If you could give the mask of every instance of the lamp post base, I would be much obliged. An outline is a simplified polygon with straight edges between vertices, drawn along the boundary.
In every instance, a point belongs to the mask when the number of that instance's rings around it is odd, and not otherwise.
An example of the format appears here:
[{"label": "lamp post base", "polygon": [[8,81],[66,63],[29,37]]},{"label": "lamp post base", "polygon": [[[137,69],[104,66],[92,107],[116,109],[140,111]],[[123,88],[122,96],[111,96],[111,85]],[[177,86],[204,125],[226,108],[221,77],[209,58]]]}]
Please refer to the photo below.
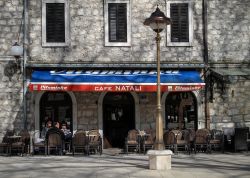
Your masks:
[{"label": "lamp post base", "polygon": [[147,154],[149,155],[149,169],[154,170],[167,170],[171,169],[171,155],[173,154],[171,150],[149,150]]}]

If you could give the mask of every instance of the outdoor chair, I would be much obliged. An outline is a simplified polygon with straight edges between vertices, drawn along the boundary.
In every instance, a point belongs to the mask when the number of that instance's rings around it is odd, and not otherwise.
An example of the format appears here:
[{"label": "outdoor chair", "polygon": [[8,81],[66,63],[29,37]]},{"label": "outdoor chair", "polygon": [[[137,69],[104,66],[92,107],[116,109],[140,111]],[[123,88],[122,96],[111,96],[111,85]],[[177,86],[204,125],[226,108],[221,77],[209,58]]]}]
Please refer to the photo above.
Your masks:
[{"label": "outdoor chair", "polygon": [[88,132],[87,137],[88,135],[88,140],[89,152],[92,153],[90,152],[99,153],[101,156],[102,152],[102,139],[100,134],[98,130],[92,130]]},{"label": "outdoor chair", "polygon": [[30,153],[30,132],[29,134],[28,130],[20,130],[22,131],[18,134],[21,136],[21,139],[24,144],[24,153]]},{"label": "outdoor chair", "polygon": [[155,135],[153,131],[151,130],[145,130],[143,134],[141,135],[141,139],[142,143],[143,153],[146,154],[146,150],[151,149],[153,149],[155,140],[155,136],[153,135]]},{"label": "outdoor chair", "polygon": [[176,145],[175,142],[176,144],[176,140],[175,133],[172,131],[166,131],[163,135],[163,139],[165,147],[165,149],[169,149],[173,151],[174,153],[176,149]]},{"label": "outdoor chair", "polygon": [[140,144],[139,131],[135,129],[131,129],[133,130],[129,130],[126,138],[125,139],[125,150],[128,155],[129,150],[131,150],[131,149],[135,152],[139,152],[140,154]]},{"label": "outdoor chair", "polygon": [[10,146],[10,154],[14,153],[13,152],[13,151],[17,153],[17,154],[20,153],[22,157],[24,153],[28,153],[29,147],[30,136],[28,131],[26,130],[21,130],[19,134],[17,135],[19,136],[12,136],[12,140]]},{"label": "outdoor chair", "polygon": [[46,141],[47,155],[50,155],[51,151],[54,151],[56,155],[57,154],[61,155],[63,154],[64,146],[64,134],[60,129],[54,128],[50,128],[52,129],[49,129],[46,135]]},{"label": "outdoor chair", "polygon": [[6,138],[4,137],[2,141],[2,143],[0,143],[0,153],[3,154],[8,154],[9,150],[9,144]]},{"label": "outdoor chair", "polygon": [[239,151],[243,151],[244,150],[248,151],[248,140],[249,128],[247,127],[243,127],[245,128],[235,128],[234,143],[234,150],[235,152],[239,150]]},{"label": "outdoor chair", "polygon": [[46,147],[45,140],[40,138],[40,134],[39,131],[35,131],[33,135],[32,133],[32,146],[33,150],[32,148],[31,151],[33,155],[37,153],[38,153],[38,154],[42,152],[46,155],[47,154],[46,151]]},{"label": "outdoor chair", "polygon": [[184,150],[188,153],[190,154],[190,134],[188,130],[176,130],[176,153],[177,151],[177,154],[180,149]]},{"label": "outdoor chair", "polygon": [[0,143],[0,152],[1,154],[5,154],[8,155],[10,150],[9,151],[10,147],[10,139],[9,141],[8,137],[14,134],[13,132],[9,131],[8,130],[3,138],[2,143]]},{"label": "outdoor chair", "polygon": [[186,129],[189,133],[189,148],[191,153],[194,149],[194,145],[195,137],[196,133],[194,129]]},{"label": "outdoor chair", "polygon": [[215,150],[220,149],[223,153],[224,151],[224,135],[222,130],[213,129],[210,131],[211,133],[210,143],[209,141],[211,148],[211,150]]},{"label": "outdoor chair", "polygon": [[195,153],[198,151],[202,151],[206,152],[211,153],[211,146],[209,142],[210,140],[210,131],[207,129],[198,129],[196,132],[195,140],[194,143],[194,147]]},{"label": "outdoor chair", "polygon": [[9,130],[6,133],[5,138],[4,136],[3,141],[0,145],[0,148],[1,146],[3,150],[1,150],[9,155],[12,155],[12,153],[20,153],[22,156],[23,152],[23,148],[22,150],[23,147],[22,142],[20,140],[21,136],[19,135],[15,135],[14,132],[15,131]]},{"label": "outdoor chair", "polygon": [[85,154],[89,155],[89,151],[88,138],[85,131],[81,130],[79,131],[77,131],[74,135],[72,139],[72,146],[73,156],[74,156],[76,152],[80,152],[81,154],[81,152]]}]

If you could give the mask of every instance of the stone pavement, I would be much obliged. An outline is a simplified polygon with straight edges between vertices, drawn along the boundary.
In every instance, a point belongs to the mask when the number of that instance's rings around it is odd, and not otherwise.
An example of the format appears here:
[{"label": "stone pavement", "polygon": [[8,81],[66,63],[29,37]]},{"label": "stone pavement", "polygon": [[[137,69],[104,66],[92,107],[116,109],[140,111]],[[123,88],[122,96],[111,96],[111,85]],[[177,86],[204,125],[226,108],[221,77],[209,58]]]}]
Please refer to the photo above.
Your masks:
[{"label": "stone pavement", "polygon": [[160,178],[160,177],[169,178],[235,178],[250,178],[250,153],[226,153],[225,154],[217,153],[207,154],[203,153],[187,155],[183,154],[174,155],[172,158],[172,170],[163,171],[149,170],[148,167],[148,157],[144,155],[128,154],[130,155],[114,155],[105,153],[101,156],[97,155],[84,156],[78,155],[74,157],[70,155],[62,156],[26,156],[22,157],[16,156],[8,157],[4,156],[0,156],[0,178],[66,178],[70,177],[75,178],[124,178],[140,178],[138,177],[147,178],[155,177]]}]

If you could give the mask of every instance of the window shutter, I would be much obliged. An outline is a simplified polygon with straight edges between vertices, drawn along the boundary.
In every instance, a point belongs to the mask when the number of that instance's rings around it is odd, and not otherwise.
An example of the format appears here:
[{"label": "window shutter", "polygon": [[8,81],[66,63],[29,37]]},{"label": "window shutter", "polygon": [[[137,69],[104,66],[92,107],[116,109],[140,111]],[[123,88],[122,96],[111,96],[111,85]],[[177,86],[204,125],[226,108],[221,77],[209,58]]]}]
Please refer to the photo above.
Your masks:
[{"label": "window shutter", "polygon": [[172,22],[171,29],[171,42],[189,42],[189,23],[188,19],[189,14],[188,9],[188,3],[174,3],[170,5],[170,14]]},{"label": "window shutter", "polygon": [[65,17],[64,13],[65,9],[65,4],[63,3],[47,3],[46,6],[46,41],[49,42],[65,42]]},{"label": "window shutter", "polygon": [[108,4],[108,8],[109,34],[109,42],[127,42],[127,7],[126,3],[110,3]]}]

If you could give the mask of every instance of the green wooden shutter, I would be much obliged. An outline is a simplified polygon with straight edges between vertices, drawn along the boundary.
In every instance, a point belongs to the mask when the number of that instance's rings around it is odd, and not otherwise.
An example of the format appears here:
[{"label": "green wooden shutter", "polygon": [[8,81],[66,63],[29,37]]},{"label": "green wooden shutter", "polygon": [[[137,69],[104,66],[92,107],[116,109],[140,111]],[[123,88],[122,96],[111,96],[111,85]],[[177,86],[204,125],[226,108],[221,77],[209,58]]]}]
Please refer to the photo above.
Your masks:
[{"label": "green wooden shutter", "polygon": [[47,3],[46,6],[46,41],[49,42],[65,42],[65,4],[63,3]]},{"label": "green wooden shutter", "polygon": [[109,42],[127,42],[127,7],[126,3],[109,3],[108,6],[108,13],[109,31]]},{"label": "green wooden shutter", "polygon": [[171,42],[189,42],[189,16],[188,7],[188,3],[174,3],[170,4],[170,17],[172,21],[171,28]]}]

